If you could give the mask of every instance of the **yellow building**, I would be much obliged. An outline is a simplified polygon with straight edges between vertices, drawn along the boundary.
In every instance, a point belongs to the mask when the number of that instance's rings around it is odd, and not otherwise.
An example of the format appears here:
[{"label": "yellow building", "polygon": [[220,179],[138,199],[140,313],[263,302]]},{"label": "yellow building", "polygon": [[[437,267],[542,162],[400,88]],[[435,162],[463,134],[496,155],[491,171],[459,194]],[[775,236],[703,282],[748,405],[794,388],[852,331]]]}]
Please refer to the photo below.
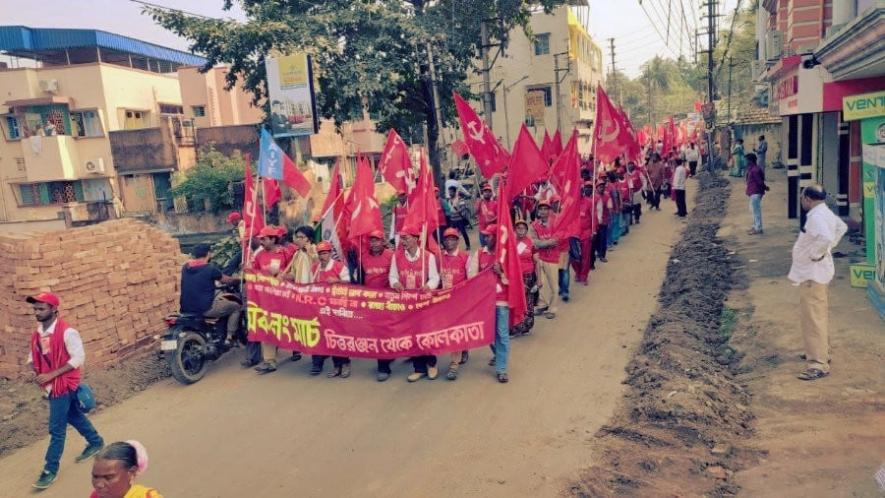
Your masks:
[{"label": "yellow building", "polygon": [[[581,19],[589,16],[589,7],[586,0],[576,0],[547,14],[540,8],[534,9],[529,24],[534,39],[527,37],[522,28],[513,29],[509,35],[505,56],[497,58],[490,73],[491,85],[494,89],[492,123],[495,134],[510,148],[524,122],[537,139],[541,138],[546,130],[551,136],[561,127],[564,141],[574,127],[579,132],[579,152],[589,153],[596,107],[596,87],[603,79],[602,51],[587,31]],[[472,90],[478,94],[481,90],[482,75],[475,75],[470,82]],[[482,109],[481,102],[475,102],[476,108]]]},{"label": "yellow building", "polygon": [[241,82],[229,91],[225,89],[229,68],[224,66],[215,67],[204,73],[200,72],[201,67],[197,66],[180,67],[177,72],[180,85],[185,117],[192,119],[197,128],[261,123],[264,110],[251,104],[251,96],[243,91]]},{"label": "yellow building", "polygon": [[[118,200],[129,210],[154,211],[157,199],[168,199],[169,173],[179,168],[181,162],[193,163],[193,151],[179,150],[182,144],[193,146],[193,127],[183,117],[182,97],[176,72],[178,66],[200,64],[203,58],[103,31],[75,29],[36,29],[20,26],[2,26],[0,32],[0,124],[0,221],[28,221],[58,219],[63,207]],[[124,131],[137,131],[139,136],[119,136],[121,144],[138,143],[141,153],[136,162],[129,164],[117,157],[114,137]]]}]

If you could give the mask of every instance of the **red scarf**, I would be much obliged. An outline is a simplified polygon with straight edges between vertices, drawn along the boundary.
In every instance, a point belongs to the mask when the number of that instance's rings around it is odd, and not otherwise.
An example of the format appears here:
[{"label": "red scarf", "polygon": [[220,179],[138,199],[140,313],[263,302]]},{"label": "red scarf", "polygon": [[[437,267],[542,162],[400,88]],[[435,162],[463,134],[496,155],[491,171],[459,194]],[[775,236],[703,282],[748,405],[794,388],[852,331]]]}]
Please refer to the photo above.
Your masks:
[{"label": "red scarf", "polygon": [[[64,333],[70,327],[59,316],[56,320],[54,332],[49,336],[50,351],[48,359],[43,353],[40,345],[41,337],[39,331],[34,331],[31,340],[31,353],[34,369],[37,374],[49,373],[61,367],[70,360],[70,355],[67,350],[64,341]],[[61,375],[51,381],[51,397],[57,397],[74,391],[79,387],[81,377],[79,367]]]}]

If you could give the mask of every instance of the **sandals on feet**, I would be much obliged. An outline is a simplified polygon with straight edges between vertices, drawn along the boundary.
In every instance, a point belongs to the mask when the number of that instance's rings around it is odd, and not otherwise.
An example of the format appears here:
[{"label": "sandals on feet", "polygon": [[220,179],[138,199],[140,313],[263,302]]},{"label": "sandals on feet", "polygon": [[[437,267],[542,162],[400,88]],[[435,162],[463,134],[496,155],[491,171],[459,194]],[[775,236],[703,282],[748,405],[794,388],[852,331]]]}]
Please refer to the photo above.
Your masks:
[{"label": "sandals on feet", "polygon": [[497,376],[497,380],[501,383],[505,383],[509,382],[509,378],[507,374],[508,373],[498,373]]},{"label": "sandals on feet", "polygon": [[458,374],[458,370],[456,369],[450,368],[446,374],[446,378],[451,381],[453,381],[457,379]]},{"label": "sandals on feet", "polygon": [[797,376],[798,379],[806,381],[816,380],[827,376],[829,373],[816,368],[808,368]]},{"label": "sandals on feet", "polygon": [[469,358],[469,352],[467,351],[463,351],[465,352],[462,352],[461,360],[459,362],[460,365],[463,365],[467,363]]},{"label": "sandals on feet", "polygon": [[256,367],[255,369],[258,374],[262,375],[266,374],[271,373],[277,370],[276,366],[267,362],[265,362]]},{"label": "sandals on feet", "polygon": [[341,376],[342,372],[342,367],[335,367],[327,374],[327,378],[333,378]]},{"label": "sandals on feet", "polygon": [[494,356],[489,360],[488,365],[491,366],[495,366],[496,362],[496,358]]}]

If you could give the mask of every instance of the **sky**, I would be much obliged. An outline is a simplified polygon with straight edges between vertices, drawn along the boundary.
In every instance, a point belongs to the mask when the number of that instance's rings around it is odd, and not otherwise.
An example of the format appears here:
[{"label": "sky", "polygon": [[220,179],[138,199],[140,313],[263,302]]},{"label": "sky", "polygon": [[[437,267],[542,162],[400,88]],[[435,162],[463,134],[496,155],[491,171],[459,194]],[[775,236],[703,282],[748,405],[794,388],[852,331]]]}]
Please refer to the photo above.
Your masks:
[{"label": "sky", "polygon": [[[656,55],[675,57],[681,52],[690,59],[693,53],[689,45],[688,31],[693,33],[694,27],[683,28],[682,7],[689,25],[700,16],[701,0],[642,0],[648,15],[639,4],[640,0],[590,0],[589,32],[604,51],[606,74],[610,69],[609,38],[615,38],[616,66],[632,78],[639,74],[641,64]],[[121,34],[177,49],[187,50],[187,42],[158,26],[148,17],[141,14],[141,5],[129,0],[39,0],[24,2],[20,0],[0,0],[0,25],[24,25],[32,27],[83,28],[99,29]],[[230,17],[243,20],[242,10],[222,11],[223,0],[152,0],[156,4],[170,6],[210,17]],[[739,0],[720,0],[722,14],[730,14]],[[668,16],[671,20],[670,32],[666,31]],[[655,20],[654,25],[648,16]]]}]

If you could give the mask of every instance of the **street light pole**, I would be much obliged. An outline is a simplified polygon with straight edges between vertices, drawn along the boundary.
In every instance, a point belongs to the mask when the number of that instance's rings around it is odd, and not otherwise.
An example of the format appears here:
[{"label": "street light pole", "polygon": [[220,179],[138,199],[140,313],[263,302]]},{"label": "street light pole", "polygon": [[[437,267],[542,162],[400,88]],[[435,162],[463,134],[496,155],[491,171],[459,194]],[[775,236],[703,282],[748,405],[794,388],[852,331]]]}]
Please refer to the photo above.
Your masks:
[{"label": "street light pole", "polygon": [[513,83],[509,85],[505,84],[503,86],[503,99],[505,126],[505,135],[508,148],[512,147],[510,131],[510,125],[508,109],[508,94],[510,89],[519,83],[528,78],[528,75],[524,75],[523,77]]}]

